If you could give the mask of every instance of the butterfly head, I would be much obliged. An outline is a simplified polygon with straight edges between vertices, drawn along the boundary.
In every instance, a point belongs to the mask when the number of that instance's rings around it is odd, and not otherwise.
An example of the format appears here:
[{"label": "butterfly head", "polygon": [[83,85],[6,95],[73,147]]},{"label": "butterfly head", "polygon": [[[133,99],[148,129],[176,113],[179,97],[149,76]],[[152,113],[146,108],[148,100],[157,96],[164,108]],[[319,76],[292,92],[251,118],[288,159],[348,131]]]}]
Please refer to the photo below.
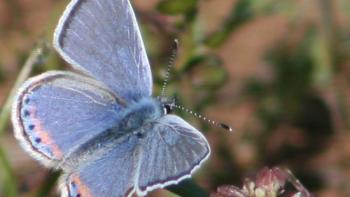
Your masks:
[{"label": "butterfly head", "polygon": [[158,99],[160,102],[163,109],[163,111],[164,115],[169,114],[173,112],[175,107],[175,99],[170,98],[166,97],[158,97]]}]

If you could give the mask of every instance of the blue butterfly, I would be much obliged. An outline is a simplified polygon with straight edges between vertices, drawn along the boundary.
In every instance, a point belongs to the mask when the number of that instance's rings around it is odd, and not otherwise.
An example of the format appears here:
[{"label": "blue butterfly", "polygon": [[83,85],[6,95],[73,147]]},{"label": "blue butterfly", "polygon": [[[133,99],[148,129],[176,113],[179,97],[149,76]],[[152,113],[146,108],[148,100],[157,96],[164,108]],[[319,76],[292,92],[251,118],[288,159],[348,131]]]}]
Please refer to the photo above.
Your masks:
[{"label": "blue butterfly", "polygon": [[145,195],[152,190],[177,183],[191,175],[210,156],[210,148],[206,139],[200,132],[178,116],[168,113],[175,103],[166,98],[152,97],[152,76],[148,59],[133,10],[128,0],[72,0],[64,12],[54,33],[54,46],[61,56],[79,72],[57,71],[50,71],[34,77],[25,82],[19,90],[13,106],[12,119],[16,137],[27,152],[45,166],[63,170],[64,174],[60,181],[62,196],[77,197],[97,197]]}]

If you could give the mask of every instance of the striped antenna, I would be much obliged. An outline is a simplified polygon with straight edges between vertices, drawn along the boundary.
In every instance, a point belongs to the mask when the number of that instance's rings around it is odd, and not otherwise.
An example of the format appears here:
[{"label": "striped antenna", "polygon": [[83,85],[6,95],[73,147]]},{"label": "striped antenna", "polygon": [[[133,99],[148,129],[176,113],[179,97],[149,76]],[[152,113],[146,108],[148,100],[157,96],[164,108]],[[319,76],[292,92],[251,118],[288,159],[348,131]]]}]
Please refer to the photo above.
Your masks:
[{"label": "striped antenna", "polygon": [[231,132],[233,131],[232,127],[231,127],[228,125],[224,123],[220,123],[210,119],[204,116],[189,109],[179,105],[175,104],[173,106],[178,109],[182,110],[194,116],[211,124],[217,127],[218,127],[222,128]]},{"label": "striped antenna", "polygon": [[173,66],[173,65],[175,61],[176,55],[177,57],[178,45],[178,41],[176,38],[174,41],[174,47],[172,51],[172,54],[170,58],[169,62],[167,66],[166,74],[164,79],[161,93],[161,97],[164,97],[165,95],[165,91],[168,84],[169,79],[170,75],[170,71]]}]

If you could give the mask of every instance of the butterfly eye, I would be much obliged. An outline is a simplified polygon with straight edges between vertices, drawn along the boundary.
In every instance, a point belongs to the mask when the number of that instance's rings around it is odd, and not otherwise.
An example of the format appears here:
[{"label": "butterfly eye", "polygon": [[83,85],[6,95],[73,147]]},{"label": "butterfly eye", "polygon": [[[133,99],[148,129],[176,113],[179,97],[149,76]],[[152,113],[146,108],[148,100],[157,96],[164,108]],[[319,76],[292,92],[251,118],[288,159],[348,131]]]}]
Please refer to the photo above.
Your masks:
[{"label": "butterfly eye", "polygon": [[164,110],[164,114],[168,114],[173,112],[173,110],[171,106],[167,104],[165,104],[163,110]]}]

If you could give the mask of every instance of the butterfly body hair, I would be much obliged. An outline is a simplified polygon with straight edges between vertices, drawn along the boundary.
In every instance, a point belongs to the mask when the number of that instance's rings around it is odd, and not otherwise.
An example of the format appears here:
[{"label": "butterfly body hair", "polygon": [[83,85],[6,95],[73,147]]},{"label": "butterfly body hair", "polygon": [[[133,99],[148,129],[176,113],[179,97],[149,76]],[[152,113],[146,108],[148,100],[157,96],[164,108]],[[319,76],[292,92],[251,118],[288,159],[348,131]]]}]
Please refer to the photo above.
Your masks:
[{"label": "butterfly body hair", "polygon": [[75,169],[80,166],[84,163],[101,155],[105,154],[114,148],[118,144],[124,141],[130,137],[130,136],[135,135],[139,138],[143,138],[150,129],[147,129],[158,119],[164,115],[163,106],[162,102],[155,98],[151,97],[144,97],[138,101],[132,102],[125,108],[120,112],[120,117],[117,121],[116,125],[102,132],[98,135],[94,136],[83,144],[80,144],[78,149],[73,150],[70,154],[68,154],[58,167],[63,169],[66,171],[70,171]]},{"label": "butterfly body hair", "polygon": [[117,130],[128,132],[131,132],[137,130],[146,124],[154,121],[161,117],[163,115],[164,115],[162,107],[162,103],[158,100],[152,97],[145,97],[137,101],[132,103],[126,108],[122,114],[121,119],[117,126]]}]

